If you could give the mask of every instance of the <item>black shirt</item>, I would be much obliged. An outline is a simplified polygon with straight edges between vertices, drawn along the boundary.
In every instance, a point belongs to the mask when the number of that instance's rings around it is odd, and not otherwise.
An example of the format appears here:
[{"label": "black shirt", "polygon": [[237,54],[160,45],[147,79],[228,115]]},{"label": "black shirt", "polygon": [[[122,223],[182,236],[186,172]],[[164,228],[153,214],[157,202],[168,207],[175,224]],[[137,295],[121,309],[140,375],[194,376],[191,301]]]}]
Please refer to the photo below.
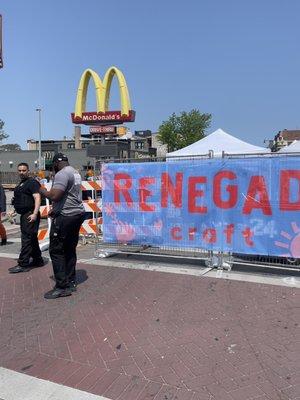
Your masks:
[{"label": "black shirt", "polygon": [[40,185],[38,181],[32,178],[28,178],[21,181],[14,191],[14,195],[13,204],[15,209],[17,213],[22,214],[34,210],[34,201],[33,194],[39,193]]},{"label": "black shirt", "polygon": [[0,183],[0,212],[5,212],[6,210],[6,197],[4,189],[2,185]]},{"label": "black shirt", "polygon": [[40,186],[41,186],[39,182],[36,179],[32,178],[28,178],[26,179],[21,181],[15,190],[19,187],[20,188],[22,188],[22,192],[29,195],[32,195],[36,193],[39,193]]}]

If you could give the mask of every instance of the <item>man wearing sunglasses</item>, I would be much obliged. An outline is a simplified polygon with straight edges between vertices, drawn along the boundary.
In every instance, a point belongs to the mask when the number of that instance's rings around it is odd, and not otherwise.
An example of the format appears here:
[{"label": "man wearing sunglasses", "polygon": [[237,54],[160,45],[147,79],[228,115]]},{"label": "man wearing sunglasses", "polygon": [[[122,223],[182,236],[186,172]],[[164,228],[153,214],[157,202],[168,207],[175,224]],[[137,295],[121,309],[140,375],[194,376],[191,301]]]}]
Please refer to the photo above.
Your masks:
[{"label": "man wearing sunglasses", "polygon": [[9,273],[15,273],[26,272],[35,267],[39,267],[44,265],[44,263],[39,245],[37,236],[39,227],[40,219],[39,209],[41,204],[41,196],[39,193],[40,185],[37,180],[30,177],[28,164],[24,162],[18,165],[18,173],[20,178],[20,182],[16,187],[14,191],[14,196],[12,202],[16,212],[20,215],[21,239],[21,251],[18,260],[18,264],[14,267],[9,268]]}]

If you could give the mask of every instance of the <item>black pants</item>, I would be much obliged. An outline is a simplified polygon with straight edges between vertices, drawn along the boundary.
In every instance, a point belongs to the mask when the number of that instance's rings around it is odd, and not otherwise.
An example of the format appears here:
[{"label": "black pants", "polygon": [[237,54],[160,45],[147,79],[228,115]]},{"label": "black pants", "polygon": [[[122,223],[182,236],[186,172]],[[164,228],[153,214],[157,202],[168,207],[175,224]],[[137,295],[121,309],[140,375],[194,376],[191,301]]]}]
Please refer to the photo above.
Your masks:
[{"label": "black pants", "polygon": [[50,242],[49,253],[52,261],[53,269],[57,287],[66,288],[72,281],[75,282],[76,278],[76,274],[75,270],[77,258],[76,253],[76,247],[78,243],[80,227],[84,219],[84,214],[80,214],[73,216],[66,216],[60,215],[53,219],[50,232]]},{"label": "black pants", "polygon": [[18,264],[23,267],[28,266],[31,256],[34,261],[40,261],[42,257],[41,252],[37,238],[40,220],[40,214],[38,214],[36,221],[32,222],[28,222],[28,216],[32,214],[31,211],[24,214],[21,214],[20,218],[21,236],[21,251],[18,260]]}]

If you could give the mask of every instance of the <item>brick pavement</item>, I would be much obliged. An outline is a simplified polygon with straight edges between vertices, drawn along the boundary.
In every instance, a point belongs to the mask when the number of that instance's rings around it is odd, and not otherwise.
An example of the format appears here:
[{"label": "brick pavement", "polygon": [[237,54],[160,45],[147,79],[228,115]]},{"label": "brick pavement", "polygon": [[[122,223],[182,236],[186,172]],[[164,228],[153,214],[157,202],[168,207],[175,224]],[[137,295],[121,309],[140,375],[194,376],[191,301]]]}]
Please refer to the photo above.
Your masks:
[{"label": "brick pavement", "polygon": [[300,289],[173,274],[84,265],[79,265],[79,276],[83,282],[79,285],[78,292],[68,298],[53,300],[43,300],[43,293],[51,288],[51,265],[24,274],[8,275],[7,268],[15,264],[13,260],[0,258],[0,366],[113,399],[128,400],[244,400],[248,399],[265,400],[275,400],[300,399],[300,360],[299,309]]}]

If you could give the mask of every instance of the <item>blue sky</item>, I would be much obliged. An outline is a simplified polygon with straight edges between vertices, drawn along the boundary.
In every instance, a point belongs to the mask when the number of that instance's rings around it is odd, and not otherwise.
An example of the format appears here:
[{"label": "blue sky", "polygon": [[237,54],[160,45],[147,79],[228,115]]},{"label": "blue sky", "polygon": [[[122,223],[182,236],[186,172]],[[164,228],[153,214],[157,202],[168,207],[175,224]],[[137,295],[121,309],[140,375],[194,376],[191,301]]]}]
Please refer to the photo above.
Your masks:
[{"label": "blue sky", "polygon": [[[263,146],[263,140],[273,137],[279,130],[300,128],[300,47],[300,2],[296,0],[254,0],[250,1],[232,0],[178,0],[127,1],[65,0],[46,2],[39,0],[6,0],[1,3],[0,8],[4,24],[4,67],[0,72],[0,118],[5,121],[6,132],[10,135],[9,142],[18,142],[25,148],[26,138],[38,138],[37,113],[35,109],[40,105],[43,110],[43,138],[60,138],[73,135],[73,126],[69,115],[73,111],[79,78],[85,68],[91,68],[103,76],[107,68],[114,65],[122,70],[128,83],[132,105],[137,114],[135,123],[127,125],[132,129],[150,129],[155,132],[162,121],[167,119],[173,112],[189,111],[194,108],[213,114],[211,127],[208,133],[220,127],[239,138]],[[112,88],[111,109],[119,109],[118,87],[115,81]],[[95,100],[91,89],[88,100],[88,110],[95,111]]]}]

